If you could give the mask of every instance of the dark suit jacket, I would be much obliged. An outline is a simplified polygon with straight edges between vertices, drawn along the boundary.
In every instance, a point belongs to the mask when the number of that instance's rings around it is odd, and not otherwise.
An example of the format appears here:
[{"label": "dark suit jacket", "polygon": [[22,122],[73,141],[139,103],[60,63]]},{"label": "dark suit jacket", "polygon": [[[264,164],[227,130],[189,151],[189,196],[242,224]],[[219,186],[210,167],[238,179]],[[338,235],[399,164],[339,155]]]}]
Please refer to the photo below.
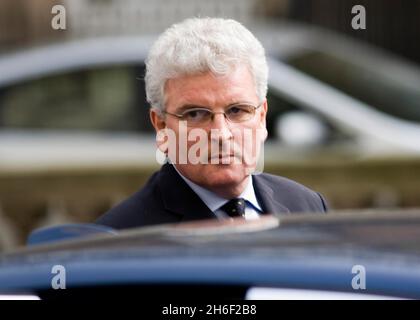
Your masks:
[{"label": "dark suit jacket", "polygon": [[[153,174],[143,188],[115,207],[110,210],[98,219],[96,223],[118,229],[129,228],[166,223],[171,223],[195,220],[216,218],[215,216],[199,197],[188,185],[176,171],[171,164],[164,164],[159,172]],[[253,175],[254,188],[257,198],[264,212],[269,213],[289,214],[300,212],[315,212],[322,213],[327,211],[327,205],[322,196],[300,184],[282,177],[267,174]]]}]

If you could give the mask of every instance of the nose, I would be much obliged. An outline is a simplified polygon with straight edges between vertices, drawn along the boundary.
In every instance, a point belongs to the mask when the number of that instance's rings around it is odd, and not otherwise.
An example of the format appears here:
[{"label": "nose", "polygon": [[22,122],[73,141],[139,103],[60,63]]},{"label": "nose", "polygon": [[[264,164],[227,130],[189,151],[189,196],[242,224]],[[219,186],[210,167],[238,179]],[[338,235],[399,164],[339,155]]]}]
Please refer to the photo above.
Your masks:
[{"label": "nose", "polygon": [[227,119],[224,113],[214,113],[211,125],[211,129],[216,131],[218,139],[221,140],[228,140],[232,139],[233,136]]}]

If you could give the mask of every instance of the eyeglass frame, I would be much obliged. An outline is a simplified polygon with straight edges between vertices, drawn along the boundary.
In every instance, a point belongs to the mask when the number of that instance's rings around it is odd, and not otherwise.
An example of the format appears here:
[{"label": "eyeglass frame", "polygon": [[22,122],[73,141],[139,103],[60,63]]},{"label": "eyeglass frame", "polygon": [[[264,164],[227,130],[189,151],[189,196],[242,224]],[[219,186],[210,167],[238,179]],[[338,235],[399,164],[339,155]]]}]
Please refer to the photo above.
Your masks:
[{"label": "eyeglass frame", "polygon": [[[221,112],[215,112],[209,109],[204,107],[200,107],[192,108],[184,110],[182,114],[171,113],[164,110],[161,111],[161,113],[171,115],[175,117],[176,117],[182,121],[187,121],[182,119],[187,111],[196,110],[204,110],[212,114],[209,123],[214,120],[215,114],[223,114],[225,119],[229,122],[232,123],[242,123],[251,120],[254,116],[255,118],[256,110],[258,109],[266,102],[264,101],[259,104],[260,105],[254,106],[253,104],[245,102],[240,102],[229,105],[225,107],[225,111]],[[232,107],[236,106],[237,105],[245,105],[253,107],[253,112],[252,116],[248,119],[241,121],[237,122],[231,121],[227,115],[226,114],[226,110]]]}]

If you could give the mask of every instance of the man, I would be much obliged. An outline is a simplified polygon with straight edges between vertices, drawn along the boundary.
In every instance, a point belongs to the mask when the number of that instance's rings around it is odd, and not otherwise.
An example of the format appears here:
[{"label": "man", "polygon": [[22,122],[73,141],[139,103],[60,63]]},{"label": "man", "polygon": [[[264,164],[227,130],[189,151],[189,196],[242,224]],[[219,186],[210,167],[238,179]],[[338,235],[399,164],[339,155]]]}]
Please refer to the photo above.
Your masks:
[{"label": "man", "polygon": [[295,212],[327,212],[327,206],[321,195],[297,183],[284,178],[267,174],[257,174],[262,145],[267,136],[266,126],[267,102],[266,98],[268,70],[264,49],[258,40],[244,27],[236,21],[216,18],[193,18],[172,26],[162,34],[153,46],[146,62],[146,87],[147,99],[151,106],[150,119],[157,133],[157,147],[166,156],[166,163],[153,175],[142,189],[98,219],[97,223],[120,229],[150,225],[212,218],[227,219],[234,217],[256,219],[265,214],[289,214]]}]

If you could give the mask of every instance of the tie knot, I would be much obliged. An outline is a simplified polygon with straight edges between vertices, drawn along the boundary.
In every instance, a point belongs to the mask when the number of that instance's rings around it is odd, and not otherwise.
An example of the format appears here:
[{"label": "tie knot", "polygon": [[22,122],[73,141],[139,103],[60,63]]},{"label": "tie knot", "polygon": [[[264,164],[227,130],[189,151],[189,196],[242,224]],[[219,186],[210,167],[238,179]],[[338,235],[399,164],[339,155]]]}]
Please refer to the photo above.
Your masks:
[{"label": "tie knot", "polygon": [[232,217],[243,216],[245,215],[245,208],[246,204],[245,203],[245,199],[241,198],[235,198],[237,199],[232,199],[227,202],[226,204],[221,207],[222,210]]}]

